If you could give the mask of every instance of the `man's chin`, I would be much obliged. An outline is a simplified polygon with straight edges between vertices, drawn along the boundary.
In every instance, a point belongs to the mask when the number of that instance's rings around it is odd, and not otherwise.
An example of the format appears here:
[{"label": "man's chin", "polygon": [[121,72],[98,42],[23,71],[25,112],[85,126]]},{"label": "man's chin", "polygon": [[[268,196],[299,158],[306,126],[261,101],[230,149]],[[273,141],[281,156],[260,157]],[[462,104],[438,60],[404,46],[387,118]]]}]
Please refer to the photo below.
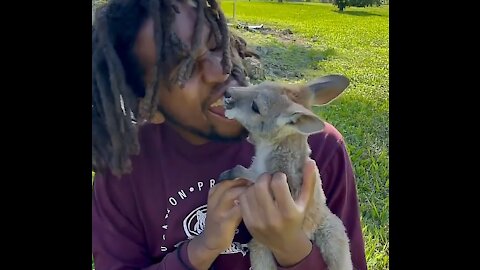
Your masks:
[{"label": "man's chin", "polygon": [[239,141],[244,139],[247,138],[248,134],[247,130],[242,127],[243,126],[237,125],[239,126],[235,129],[227,129],[229,130],[218,128],[219,129],[213,128],[211,130],[208,134],[205,134],[207,139],[214,141]]},{"label": "man's chin", "polygon": [[235,120],[231,120],[231,122],[227,125],[213,125],[210,131],[210,133],[215,134],[220,137],[229,138],[246,138],[245,134],[247,133],[246,129],[242,126],[236,121]]},{"label": "man's chin", "polygon": [[239,141],[245,139],[248,135],[248,131],[235,120],[229,120],[229,122],[220,124],[218,123],[211,123],[209,128],[205,129],[201,129],[192,125],[184,124],[178,120],[170,114],[162,110],[162,112],[165,118],[166,122],[185,132],[189,133],[198,137],[206,139],[212,141]]},{"label": "man's chin", "polygon": [[202,130],[195,127],[181,124],[176,121],[170,121],[174,119],[167,119],[166,122],[185,132],[189,133],[197,137],[205,139],[209,141],[224,142],[232,142],[244,140],[248,137],[248,131],[241,126],[239,126],[236,128],[231,128],[227,129],[223,128],[218,128],[218,129],[213,126],[210,127],[208,131]]}]

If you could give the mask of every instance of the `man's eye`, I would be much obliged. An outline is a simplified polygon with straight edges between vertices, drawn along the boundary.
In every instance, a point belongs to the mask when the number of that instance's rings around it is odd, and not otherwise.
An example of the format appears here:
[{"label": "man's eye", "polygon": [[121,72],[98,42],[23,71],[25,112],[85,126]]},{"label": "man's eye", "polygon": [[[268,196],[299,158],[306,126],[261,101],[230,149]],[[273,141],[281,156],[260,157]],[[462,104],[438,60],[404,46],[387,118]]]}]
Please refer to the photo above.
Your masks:
[{"label": "man's eye", "polygon": [[255,113],[260,114],[258,107],[255,101],[252,103],[251,109],[252,107],[252,109]]}]

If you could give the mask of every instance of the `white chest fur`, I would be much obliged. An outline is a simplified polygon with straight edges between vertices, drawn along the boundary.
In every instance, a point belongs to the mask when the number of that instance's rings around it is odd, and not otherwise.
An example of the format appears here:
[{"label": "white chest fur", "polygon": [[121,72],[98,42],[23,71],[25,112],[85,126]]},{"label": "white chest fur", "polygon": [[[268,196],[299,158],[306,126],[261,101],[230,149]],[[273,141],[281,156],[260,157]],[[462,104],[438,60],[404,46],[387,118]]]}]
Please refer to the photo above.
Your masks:
[{"label": "white chest fur", "polygon": [[256,146],[256,154],[254,158],[252,166],[253,170],[257,176],[257,177],[266,172],[269,170],[268,162],[271,160],[272,146],[271,144],[263,143],[258,143]]}]

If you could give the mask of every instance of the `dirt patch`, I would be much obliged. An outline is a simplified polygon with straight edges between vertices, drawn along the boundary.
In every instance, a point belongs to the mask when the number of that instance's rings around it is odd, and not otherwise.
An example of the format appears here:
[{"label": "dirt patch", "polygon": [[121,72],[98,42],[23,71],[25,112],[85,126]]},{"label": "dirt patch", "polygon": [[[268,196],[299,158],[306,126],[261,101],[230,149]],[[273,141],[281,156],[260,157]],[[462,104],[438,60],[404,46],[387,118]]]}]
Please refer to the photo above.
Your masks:
[{"label": "dirt patch", "polygon": [[255,84],[264,80],[280,80],[293,82],[306,79],[315,75],[321,67],[320,63],[332,55],[333,50],[322,50],[312,42],[302,37],[298,36],[290,29],[286,28],[282,29],[261,25],[250,25],[239,23],[230,25],[231,30],[238,33],[246,40],[250,49],[255,51],[260,57],[260,62],[248,60],[247,71],[254,71],[250,79],[251,83]]},{"label": "dirt patch", "polygon": [[265,24],[256,25],[239,22],[235,24],[229,23],[229,26],[238,29],[242,31],[246,31],[266,35],[271,35],[277,37],[279,41],[287,43],[292,43],[299,44],[311,47],[310,42],[319,40],[315,38],[311,40],[295,35],[293,31],[289,28],[280,29],[264,25]]}]

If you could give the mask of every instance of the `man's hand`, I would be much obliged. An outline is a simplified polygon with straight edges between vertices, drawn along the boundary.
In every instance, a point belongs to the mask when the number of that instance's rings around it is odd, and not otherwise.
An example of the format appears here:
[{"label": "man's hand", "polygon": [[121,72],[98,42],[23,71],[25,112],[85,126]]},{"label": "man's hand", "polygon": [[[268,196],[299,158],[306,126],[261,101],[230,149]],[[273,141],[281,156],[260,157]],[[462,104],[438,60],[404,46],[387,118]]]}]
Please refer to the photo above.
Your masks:
[{"label": "man's hand", "polygon": [[240,207],[235,203],[240,194],[246,191],[251,182],[243,179],[236,179],[238,180],[226,181],[219,183],[210,189],[208,197],[206,222],[204,231],[198,236],[192,239],[188,245],[187,249],[189,258],[192,265],[199,269],[207,269],[219,254],[229,248],[233,240],[236,230],[242,219]]},{"label": "man's hand", "polygon": [[302,225],[304,220],[306,209],[310,202],[313,195],[316,180],[315,175],[315,162],[309,158],[304,168],[304,174],[303,185],[298,198],[295,202],[290,193],[285,174],[279,172],[272,177],[269,175],[262,175],[256,183],[249,187],[247,191],[240,195],[240,207],[244,223],[254,239],[266,246],[271,250],[277,261],[282,266],[287,267],[296,264],[306,257],[311,251],[312,245],[310,241],[302,230]]}]

